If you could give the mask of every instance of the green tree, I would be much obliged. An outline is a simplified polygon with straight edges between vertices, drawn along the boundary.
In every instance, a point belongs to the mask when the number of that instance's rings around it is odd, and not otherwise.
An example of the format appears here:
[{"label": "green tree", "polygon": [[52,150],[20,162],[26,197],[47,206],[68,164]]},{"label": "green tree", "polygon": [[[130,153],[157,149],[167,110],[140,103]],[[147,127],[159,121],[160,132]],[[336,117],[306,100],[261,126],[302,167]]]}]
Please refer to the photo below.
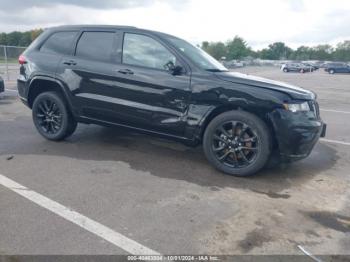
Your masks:
[{"label": "green tree", "polygon": [[22,35],[23,33],[16,31],[12,32],[8,34],[7,35],[7,45],[14,46],[18,46]]},{"label": "green tree", "polygon": [[290,55],[290,59],[291,58],[295,60],[307,60],[311,59],[313,50],[312,49],[312,48],[305,46],[300,46]]},{"label": "green tree", "polygon": [[215,58],[219,60],[223,57],[226,57],[227,53],[227,50],[225,44],[221,42],[213,42],[211,43],[207,42],[203,42],[202,45],[202,49],[208,53]]},{"label": "green tree", "polygon": [[43,31],[43,29],[35,29],[30,31],[30,35],[31,41],[34,41]]},{"label": "green tree", "polygon": [[31,37],[31,32],[30,31],[22,33],[21,37],[19,38],[18,45],[21,46],[27,46],[32,42]]},{"label": "green tree", "polygon": [[276,42],[274,43],[269,45],[267,49],[265,49],[261,50],[260,55],[261,58],[264,59],[275,60],[284,59],[288,59],[291,55],[293,52],[293,50],[287,46],[282,42]]},{"label": "green tree", "polygon": [[0,45],[6,45],[7,43],[7,34],[5,33],[0,33]]},{"label": "green tree", "polygon": [[204,51],[208,52],[208,48],[210,44],[208,41],[204,41],[203,43],[202,41],[201,47]]},{"label": "green tree", "polygon": [[0,33],[0,45],[17,46],[28,46],[34,39],[40,35],[43,31],[42,29],[35,29],[33,30],[24,32],[20,32],[16,31],[8,33]]},{"label": "green tree", "polygon": [[226,47],[227,45],[227,59],[229,60],[236,59],[240,59],[248,56],[251,55],[252,52],[250,48],[247,44],[244,39],[238,36],[235,36],[233,40],[227,42]]},{"label": "green tree", "polygon": [[333,54],[333,58],[336,60],[341,61],[350,61],[350,40],[348,40],[341,43],[338,43],[337,47]]},{"label": "green tree", "polygon": [[311,48],[313,49],[311,59],[320,60],[333,60],[333,54],[332,54],[334,50],[332,46],[327,44],[325,45],[319,45],[315,47]]}]

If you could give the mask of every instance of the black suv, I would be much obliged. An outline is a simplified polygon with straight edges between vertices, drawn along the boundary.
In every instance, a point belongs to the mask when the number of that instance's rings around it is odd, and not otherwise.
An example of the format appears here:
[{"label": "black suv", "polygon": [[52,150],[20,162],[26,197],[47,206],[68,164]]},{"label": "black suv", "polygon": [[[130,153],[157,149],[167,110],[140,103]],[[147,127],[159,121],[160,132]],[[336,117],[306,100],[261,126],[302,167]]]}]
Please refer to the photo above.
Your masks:
[{"label": "black suv", "polygon": [[253,174],[265,166],[271,155],[281,156],[280,160],[295,160],[307,157],[321,135],[325,134],[325,126],[320,118],[318,107],[314,93],[291,85],[238,73],[230,72],[218,62],[200,49],[179,38],[167,34],[130,27],[110,26],[64,26],[46,30],[19,58],[20,74],[18,81],[19,94],[24,103],[31,108],[34,124],[41,135],[50,140],[61,140],[71,135],[77,127],[77,122],[124,127],[177,140],[193,146],[202,143],[206,157],[218,169],[229,174],[243,176]]}]

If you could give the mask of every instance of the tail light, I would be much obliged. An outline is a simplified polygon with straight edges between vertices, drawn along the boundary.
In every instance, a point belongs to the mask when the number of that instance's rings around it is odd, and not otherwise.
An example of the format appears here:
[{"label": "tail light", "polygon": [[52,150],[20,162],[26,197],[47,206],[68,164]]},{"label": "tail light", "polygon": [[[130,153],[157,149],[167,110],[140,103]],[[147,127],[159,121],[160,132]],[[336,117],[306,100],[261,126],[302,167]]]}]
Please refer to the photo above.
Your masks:
[{"label": "tail light", "polygon": [[22,65],[27,63],[26,59],[24,55],[20,55],[18,59],[19,64]]}]

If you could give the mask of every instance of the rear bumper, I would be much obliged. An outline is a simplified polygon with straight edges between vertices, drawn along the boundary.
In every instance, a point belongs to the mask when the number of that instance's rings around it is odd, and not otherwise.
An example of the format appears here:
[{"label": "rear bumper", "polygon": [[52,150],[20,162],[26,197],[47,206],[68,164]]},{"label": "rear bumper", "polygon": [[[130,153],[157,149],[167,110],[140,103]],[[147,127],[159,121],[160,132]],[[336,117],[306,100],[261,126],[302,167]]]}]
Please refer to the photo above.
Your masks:
[{"label": "rear bumper", "polygon": [[283,160],[291,161],[305,158],[309,155],[320,137],[324,137],[326,133],[326,124],[320,119],[316,119],[314,112],[305,112],[293,113],[282,109],[278,109],[271,113],[270,117],[273,124],[280,154]]},{"label": "rear bumper", "polygon": [[28,83],[24,80],[18,77],[17,82],[18,95],[21,100],[25,105],[29,107],[28,100],[27,101],[28,93],[28,88],[26,88],[27,84]]}]

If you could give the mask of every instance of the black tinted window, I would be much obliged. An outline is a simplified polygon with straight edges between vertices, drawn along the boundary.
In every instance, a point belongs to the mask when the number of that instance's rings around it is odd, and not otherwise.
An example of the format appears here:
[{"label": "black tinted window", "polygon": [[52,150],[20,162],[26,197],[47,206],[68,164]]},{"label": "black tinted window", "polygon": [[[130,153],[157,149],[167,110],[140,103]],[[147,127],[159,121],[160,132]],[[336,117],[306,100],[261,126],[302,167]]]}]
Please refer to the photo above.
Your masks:
[{"label": "black tinted window", "polygon": [[113,49],[114,33],[112,32],[84,32],[81,37],[78,43],[76,51],[76,56],[87,59],[99,61],[107,62],[111,61]]},{"label": "black tinted window", "polygon": [[168,68],[169,62],[176,64],[176,60],[175,56],[170,53],[165,47],[155,40],[147,36],[135,34],[125,34],[124,38],[123,51],[123,63],[132,65],[136,65],[141,66],[164,70]]},{"label": "black tinted window", "polygon": [[76,36],[77,32],[69,31],[71,32],[58,32],[51,35],[45,42],[41,47],[40,50],[41,52],[57,54],[69,54],[71,49],[74,38]]}]

